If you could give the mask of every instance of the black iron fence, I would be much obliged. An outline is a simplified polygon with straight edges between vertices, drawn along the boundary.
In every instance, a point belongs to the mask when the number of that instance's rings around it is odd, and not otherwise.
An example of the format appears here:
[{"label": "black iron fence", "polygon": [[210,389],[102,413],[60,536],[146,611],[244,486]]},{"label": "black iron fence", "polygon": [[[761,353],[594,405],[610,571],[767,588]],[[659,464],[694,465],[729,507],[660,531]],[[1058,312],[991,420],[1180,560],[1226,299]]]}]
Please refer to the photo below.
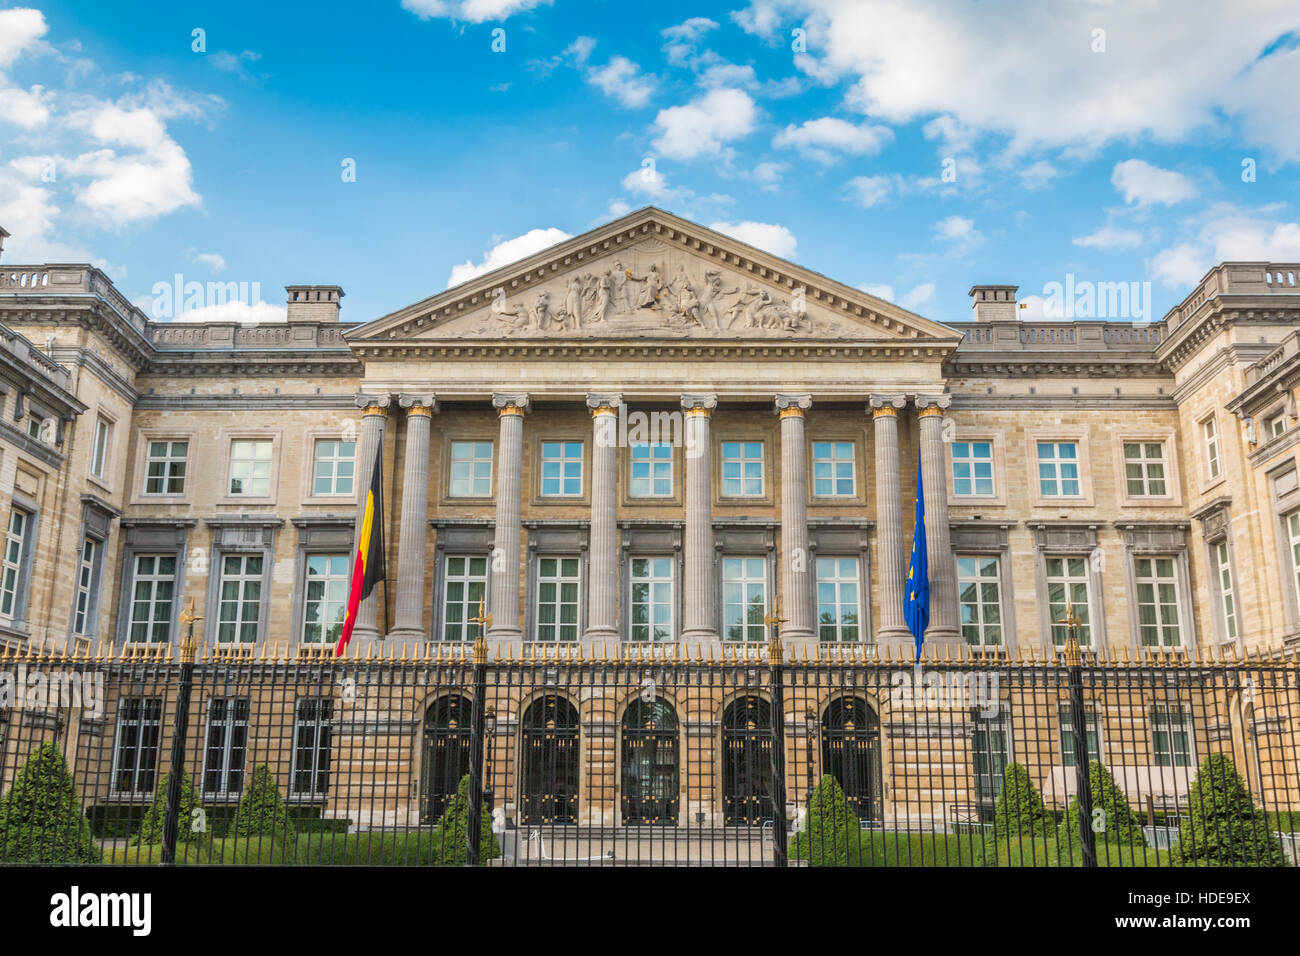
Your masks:
[{"label": "black iron fence", "polygon": [[0,655],[0,862],[490,865],[1145,865],[1294,863],[1300,836],[1300,670],[1295,654],[1243,661],[1176,656],[1142,659],[970,656],[957,660],[891,661],[860,645],[775,649],[753,646],[626,645],[604,648],[552,645],[488,651],[465,645],[382,646],[339,661],[315,652],[275,659],[238,650],[207,650],[193,663],[178,662],[170,648],[138,648],[100,656]]}]

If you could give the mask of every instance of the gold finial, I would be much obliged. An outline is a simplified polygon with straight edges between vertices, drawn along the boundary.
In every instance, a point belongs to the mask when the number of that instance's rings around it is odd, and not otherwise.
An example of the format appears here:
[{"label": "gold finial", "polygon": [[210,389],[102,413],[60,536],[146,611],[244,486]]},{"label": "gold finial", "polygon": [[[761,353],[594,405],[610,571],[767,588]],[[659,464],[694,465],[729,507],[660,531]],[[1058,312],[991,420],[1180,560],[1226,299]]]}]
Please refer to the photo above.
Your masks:
[{"label": "gold finial", "polygon": [[764,618],[764,624],[770,627],[775,626],[779,633],[780,626],[787,622],[787,619],[782,616],[782,606],[779,600],[776,603],[774,611],[770,614],[766,614]]},{"label": "gold finial", "polygon": [[194,635],[194,624],[203,618],[195,612],[195,598],[191,595],[187,600],[179,619],[180,624],[184,626],[186,631],[181,643],[181,655],[183,661],[192,662],[195,656],[196,646]]}]

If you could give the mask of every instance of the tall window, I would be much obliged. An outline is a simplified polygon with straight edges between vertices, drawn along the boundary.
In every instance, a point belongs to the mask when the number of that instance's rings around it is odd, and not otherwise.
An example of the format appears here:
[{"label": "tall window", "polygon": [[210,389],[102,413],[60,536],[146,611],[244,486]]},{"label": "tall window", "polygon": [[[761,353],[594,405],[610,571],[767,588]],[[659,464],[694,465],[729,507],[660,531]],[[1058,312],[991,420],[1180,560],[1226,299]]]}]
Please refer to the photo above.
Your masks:
[{"label": "tall window", "polygon": [[0,616],[11,620],[19,611],[20,586],[25,572],[24,566],[27,559],[26,546],[31,515],[15,507],[11,512],[6,532],[2,560],[0,564]]},{"label": "tall window", "polygon": [[756,557],[723,558],[723,623],[724,639],[731,641],[761,641],[765,639],[765,629],[764,618],[767,612],[767,588],[765,559]]},{"label": "tall window", "polygon": [[1132,497],[1158,497],[1167,495],[1163,444],[1158,442],[1126,442],[1124,446],[1125,472],[1128,495]]},{"label": "tall window", "polygon": [[175,587],[176,557],[172,555],[139,554],[134,559],[131,612],[127,639],[134,643],[165,643],[169,641]]},{"label": "tall window", "polygon": [[1221,472],[1221,464],[1219,452],[1219,445],[1216,418],[1211,417],[1202,422],[1202,428],[1208,477],[1212,479],[1218,478]]},{"label": "tall window", "polygon": [[1040,493],[1044,497],[1078,497],[1081,493],[1078,454],[1078,446],[1076,442],[1038,442],[1037,447]]},{"label": "tall window", "polygon": [[954,495],[959,496],[992,496],[994,492],[994,484],[992,450],[992,443],[987,441],[953,442],[951,446]]},{"label": "tall window", "polygon": [[632,559],[630,563],[630,641],[667,641],[673,638],[673,586],[672,559],[665,557],[641,557]]},{"label": "tall window", "polygon": [[207,731],[204,756],[203,791],[205,795],[214,796],[236,795],[242,791],[246,761],[249,711],[249,699],[244,697],[220,697],[209,700]]},{"label": "tall window", "polygon": [[162,699],[155,697],[129,697],[120,699],[114,745],[112,785],[115,792],[121,794],[152,794],[154,790],[161,729]]},{"label": "tall window", "polygon": [[94,622],[95,602],[101,544],[95,539],[88,537],[83,540],[83,545],[78,570],[73,627],[74,633],[84,636],[89,635]]},{"label": "tall window", "polygon": [[762,497],[764,493],[764,459],[762,442],[722,442],[722,495],[726,497]]},{"label": "tall window", "polygon": [[1001,620],[1001,608],[999,560],[996,556],[957,556],[957,565],[959,605],[962,631],[967,643],[973,646],[1001,646],[1003,642],[1003,628]]},{"label": "tall window", "polygon": [[447,556],[445,562],[443,641],[460,641],[473,639],[479,635],[479,625],[469,623],[471,618],[479,617],[480,604],[485,601],[487,578],[487,558],[468,556]]},{"label": "tall window", "polygon": [[296,702],[295,710],[292,791],[295,795],[323,795],[328,794],[332,739],[333,700],[322,697],[299,697]]},{"label": "tall window", "polygon": [[158,440],[149,442],[146,461],[146,477],[144,495],[178,495],[184,493],[187,467],[188,441],[179,441]]},{"label": "tall window", "polygon": [[666,443],[643,443],[630,445],[631,475],[629,492],[631,497],[671,497],[673,493],[673,447]]},{"label": "tall window", "polygon": [[348,555],[344,554],[324,554],[307,556],[304,610],[303,643],[337,643],[346,614],[349,583]]},{"label": "tall window", "polygon": [[815,562],[819,640],[823,642],[852,642],[860,639],[860,588],[858,559],[854,557],[818,557]]},{"label": "tall window", "polygon": [[541,450],[542,466],[542,478],[541,495],[547,497],[565,497],[582,496],[583,448],[582,442],[548,442],[542,442]]},{"label": "tall window", "polygon": [[324,439],[315,441],[312,494],[316,496],[352,496],[355,492],[354,476],[355,472],[355,441]]},{"label": "tall window", "polygon": [[266,497],[270,495],[270,485],[272,450],[273,443],[269,440],[236,440],[231,443],[230,477],[229,494],[233,496]]},{"label": "tall window", "polygon": [[1214,546],[1214,553],[1220,589],[1221,612],[1223,616],[1225,639],[1233,640],[1237,639],[1237,620],[1235,600],[1235,591],[1228,544],[1225,539]]},{"label": "tall window", "polygon": [[[1071,708],[1067,704],[1059,709],[1060,741],[1062,766],[1075,767],[1075,746],[1074,729]],[[1101,742],[1097,714],[1086,706],[1084,721],[1086,736],[1086,746],[1090,761],[1101,761]]]},{"label": "tall window", "polygon": [[1155,765],[1165,767],[1190,767],[1194,765],[1193,734],[1189,715],[1181,705],[1160,704],[1153,707],[1151,714],[1152,751]]},{"label": "tall window", "polygon": [[453,441],[451,448],[451,461],[449,495],[457,497],[491,497],[493,446],[492,441]]},{"label": "tall window", "polygon": [[538,559],[538,570],[536,639],[540,641],[576,641],[578,637],[578,609],[580,574],[580,560],[576,557],[543,557]]},{"label": "tall window", "polygon": [[854,497],[856,493],[855,482],[855,448],[853,442],[813,442],[813,494],[817,497]]},{"label": "tall window", "polygon": [[1143,647],[1178,647],[1182,645],[1175,562],[1173,558],[1136,558],[1134,562],[1138,602],[1140,642]]},{"label": "tall window", "polygon": [[1049,611],[1053,641],[1056,646],[1063,646],[1068,638],[1067,609],[1072,608],[1075,614],[1082,622],[1077,634],[1080,646],[1091,646],[1089,587],[1089,571],[1086,557],[1048,557],[1045,562],[1046,570]]},{"label": "tall window", "polygon": [[1297,596],[1300,596],[1300,510],[1287,516],[1287,527],[1289,535],[1292,560],[1292,568],[1293,578],[1297,588]]},{"label": "tall window", "polygon": [[1002,714],[992,717],[985,717],[976,709],[972,718],[973,735],[971,757],[976,797],[978,801],[986,803],[995,801],[1001,793],[1006,767],[1011,761],[1011,726],[1008,714]]},{"label": "tall window", "polygon": [[255,643],[258,637],[261,599],[263,560],[261,555],[230,554],[222,556],[219,611],[217,637],[218,643]]},{"label": "tall window", "polygon": [[109,444],[111,433],[111,424],[103,418],[96,419],[91,455],[90,472],[94,477],[103,479],[107,465]]}]

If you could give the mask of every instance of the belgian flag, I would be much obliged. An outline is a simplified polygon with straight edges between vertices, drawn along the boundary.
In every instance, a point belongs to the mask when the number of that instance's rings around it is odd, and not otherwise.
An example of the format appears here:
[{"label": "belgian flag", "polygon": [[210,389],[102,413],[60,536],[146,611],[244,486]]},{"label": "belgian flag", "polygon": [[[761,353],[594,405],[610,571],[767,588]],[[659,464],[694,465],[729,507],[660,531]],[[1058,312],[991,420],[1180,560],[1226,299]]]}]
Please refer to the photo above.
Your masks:
[{"label": "belgian flag", "polygon": [[377,583],[385,579],[382,521],[382,469],[383,455],[382,442],[376,449],[373,470],[362,513],[358,546],[350,581],[350,590],[345,620],[336,649],[336,656],[342,656],[352,634],[360,603],[372,594]]}]

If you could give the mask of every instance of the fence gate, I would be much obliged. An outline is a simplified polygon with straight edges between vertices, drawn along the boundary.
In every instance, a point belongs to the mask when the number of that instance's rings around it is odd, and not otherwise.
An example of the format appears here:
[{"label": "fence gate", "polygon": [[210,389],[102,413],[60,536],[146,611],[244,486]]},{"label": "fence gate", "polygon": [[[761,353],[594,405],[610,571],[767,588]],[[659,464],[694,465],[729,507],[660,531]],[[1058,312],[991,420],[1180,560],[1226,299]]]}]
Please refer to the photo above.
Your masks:
[{"label": "fence gate", "polygon": [[460,695],[441,697],[433,702],[426,711],[423,729],[423,751],[420,819],[422,823],[432,823],[441,818],[462,777],[469,769],[472,726],[472,712],[470,700]]},{"label": "fence gate", "polygon": [[771,787],[772,783],[771,762],[771,706],[765,699],[755,696],[746,696],[729,705],[724,714],[722,735],[723,739],[723,794],[724,824],[729,825],[760,825],[772,817]]},{"label": "fence gate", "polygon": [[831,701],[822,716],[822,753],[825,772],[837,779],[860,820],[881,820],[881,777],[879,735],[879,720],[864,699],[839,697]]},{"label": "fence gate", "polygon": [[677,825],[679,809],[679,729],[672,707],[660,701],[648,702],[638,699],[627,706],[622,725],[621,822],[630,825]]},{"label": "fence gate", "polygon": [[552,694],[534,701],[524,713],[521,743],[521,819],[524,824],[576,823],[579,785],[579,727],[578,714],[572,703],[565,698]]}]

